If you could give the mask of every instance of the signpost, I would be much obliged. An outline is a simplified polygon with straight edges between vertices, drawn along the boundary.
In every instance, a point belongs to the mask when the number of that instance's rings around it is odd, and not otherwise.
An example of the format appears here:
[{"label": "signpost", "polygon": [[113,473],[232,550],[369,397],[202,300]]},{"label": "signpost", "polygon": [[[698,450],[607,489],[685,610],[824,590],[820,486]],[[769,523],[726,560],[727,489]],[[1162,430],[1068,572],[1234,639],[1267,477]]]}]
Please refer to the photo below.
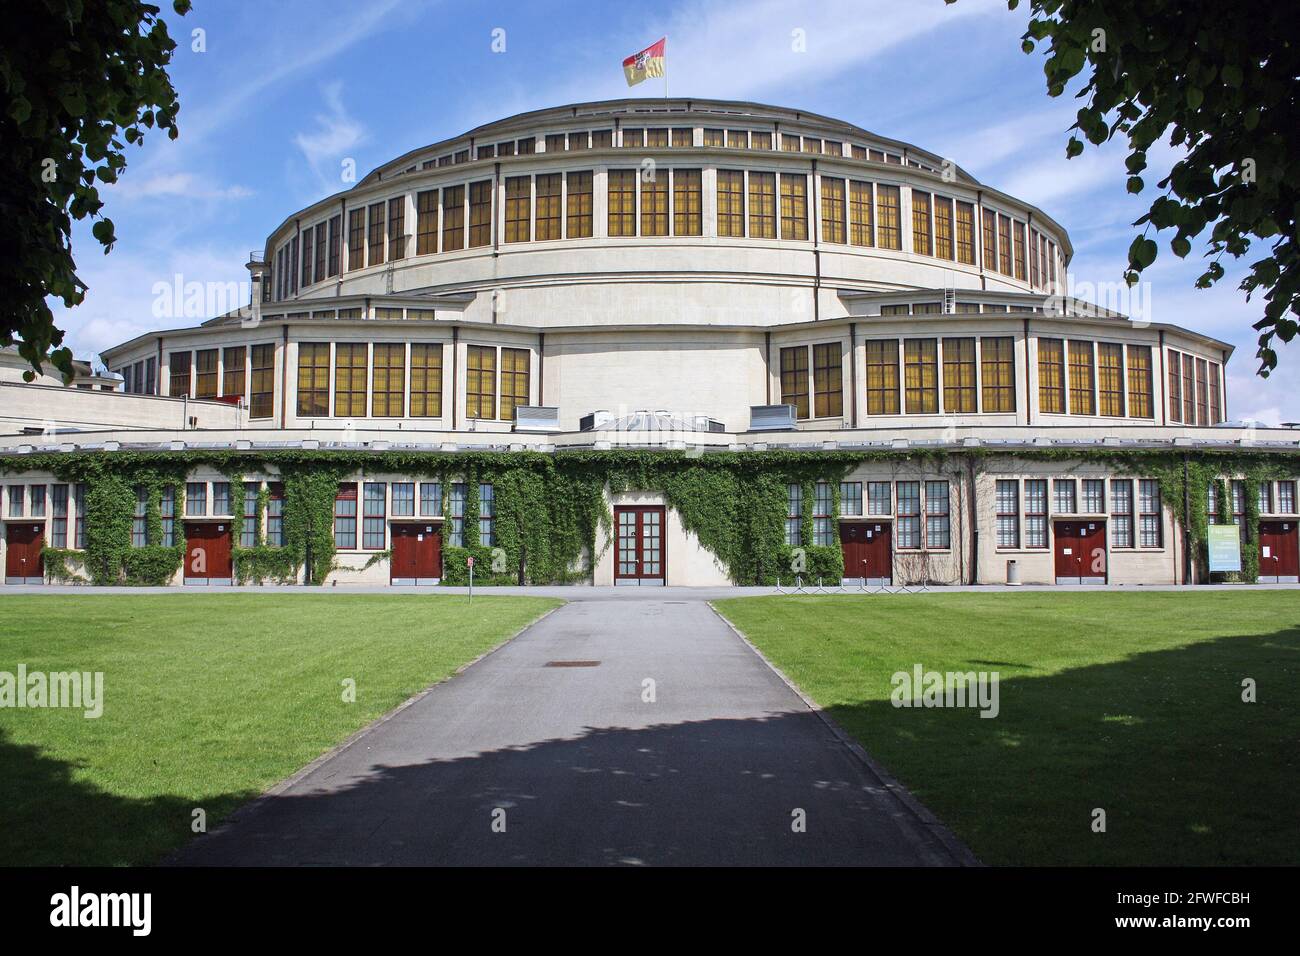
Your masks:
[{"label": "signpost", "polygon": [[471,555],[467,557],[467,563],[469,579],[469,601],[472,602],[473,584],[473,572],[475,561],[474,557]]},{"label": "signpost", "polygon": [[1212,523],[1207,529],[1208,561],[1208,569],[1211,573],[1218,572],[1241,572],[1241,558],[1239,528],[1234,524],[1221,525]]}]

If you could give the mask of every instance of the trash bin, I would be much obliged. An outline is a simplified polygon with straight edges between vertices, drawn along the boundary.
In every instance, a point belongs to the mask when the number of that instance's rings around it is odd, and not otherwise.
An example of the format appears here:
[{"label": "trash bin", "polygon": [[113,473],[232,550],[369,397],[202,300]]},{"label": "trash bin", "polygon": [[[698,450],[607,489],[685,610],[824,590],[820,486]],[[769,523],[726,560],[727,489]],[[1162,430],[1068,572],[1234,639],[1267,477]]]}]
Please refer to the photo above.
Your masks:
[{"label": "trash bin", "polygon": [[1020,572],[1017,560],[1013,559],[1008,559],[1006,567],[1006,584],[1016,586],[1021,584]]}]

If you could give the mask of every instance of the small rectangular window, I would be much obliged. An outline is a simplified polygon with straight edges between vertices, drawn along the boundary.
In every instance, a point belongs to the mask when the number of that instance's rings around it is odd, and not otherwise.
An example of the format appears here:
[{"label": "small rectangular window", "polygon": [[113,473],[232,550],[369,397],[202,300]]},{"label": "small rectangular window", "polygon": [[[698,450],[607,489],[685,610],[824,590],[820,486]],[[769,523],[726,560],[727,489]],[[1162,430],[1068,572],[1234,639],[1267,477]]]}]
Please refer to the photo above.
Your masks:
[{"label": "small rectangular window", "polygon": [[212,483],[212,516],[218,516],[233,515],[230,483],[225,481]]},{"label": "small rectangular window", "polygon": [[191,373],[191,351],[170,352],[168,365],[169,375],[169,395],[173,397],[185,397],[190,395]]},{"label": "small rectangular window", "polygon": [[1083,512],[1089,514],[1102,514],[1106,513],[1105,498],[1105,481],[1101,479],[1084,479],[1082,483],[1083,499]]},{"label": "small rectangular window", "polygon": [[1026,479],[1024,483],[1024,547],[1032,549],[1046,549],[1048,545],[1047,522],[1047,479]]},{"label": "small rectangular window", "polygon": [[405,217],[406,196],[394,197],[388,201],[388,257],[391,262],[405,258],[406,252]]},{"label": "small rectangular window", "polygon": [[837,342],[813,345],[813,356],[814,417],[834,417],[843,415],[842,351],[841,344]]},{"label": "small rectangular window", "polygon": [[268,488],[268,497],[266,511],[266,544],[271,547],[283,547],[285,543],[284,518],[284,489],[281,483],[269,483]]},{"label": "small rectangular window", "polygon": [[612,237],[631,237],[636,235],[636,171],[628,169],[615,169],[607,171],[607,201],[608,235]]},{"label": "small rectangular window", "polygon": [[894,415],[899,413],[898,339],[866,340],[866,408],[868,415]]},{"label": "small rectangular window", "polygon": [[1144,548],[1162,548],[1161,500],[1158,480],[1142,479],[1139,483],[1139,521],[1140,545]]},{"label": "small rectangular window", "polygon": [[925,508],[926,548],[942,550],[950,548],[951,542],[949,482],[945,480],[925,481]]},{"label": "small rectangular window", "polygon": [[386,205],[383,201],[369,206],[367,231],[368,265],[373,266],[385,263],[385,215]]},{"label": "small rectangular window", "polygon": [[1131,479],[1112,479],[1111,484],[1111,543],[1114,548],[1132,548],[1134,543],[1133,487]]},{"label": "small rectangular window", "polygon": [[442,210],[442,251],[447,252],[465,249],[465,185],[442,188],[441,206]]},{"label": "small rectangular window", "polygon": [[131,537],[131,547],[136,548],[146,547],[147,542],[147,522],[146,515],[147,511],[148,495],[147,489],[142,486],[135,486],[135,506],[133,511]]},{"label": "small rectangular window", "polygon": [[567,184],[566,215],[566,238],[590,238],[593,234],[593,173],[589,171],[576,171],[566,173]]},{"label": "small rectangular window", "polygon": [[496,545],[495,532],[495,501],[493,485],[488,483],[480,483],[479,490],[480,515],[479,520],[479,543],[483,546],[490,547]]},{"label": "small rectangular window", "polygon": [[429,344],[411,344],[410,417],[441,417],[443,347],[441,343]]},{"label": "small rectangular window", "polygon": [[786,544],[792,547],[799,547],[802,543],[802,485],[798,483],[788,483],[788,502],[786,524]]},{"label": "small rectangular window", "polygon": [[938,412],[937,339],[906,339],[904,343],[904,382],[906,414],[933,414]]},{"label": "small rectangular window", "polygon": [[243,397],[245,393],[245,373],[246,349],[245,345],[225,348],[222,355],[222,395],[226,397]]},{"label": "small rectangular window", "polygon": [[885,249],[901,250],[900,209],[900,188],[896,186],[882,184],[876,187],[877,201],[877,238],[879,247]]},{"label": "small rectangular window", "polygon": [[673,189],[673,235],[678,236],[700,236],[702,232],[702,190],[701,169],[674,169],[672,173]]},{"label": "small rectangular window", "polygon": [[776,239],[776,214],[775,173],[750,172],[748,197],[749,211],[749,238]]},{"label": "small rectangular window", "polygon": [[207,513],[207,484],[203,482],[188,482],[186,486],[185,499],[185,515],[191,517],[205,517]]},{"label": "small rectangular window", "polygon": [[420,517],[434,517],[441,516],[443,508],[441,484],[437,482],[420,482]]},{"label": "small rectangular window", "polygon": [[974,338],[945,338],[943,340],[943,382],[944,412],[949,413],[976,413],[976,363]]},{"label": "small rectangular window", "polygon": [[1019,481],[1015,479],[1004,479],[996,481],[996,524],[997,546],[1001,548],[1019,548],[1020,541],[1019,528]]},{"label": "small rectangular window", "polygon": [[386,483],[366,482],[364,486],[363,519],[363,548],[369,550],[383,550],[386,540]]},{"label": "small rectangular window", "polygon": [[719,236],[728,237],[743,237],[745,233],[745,224],[744,173],[740,170],[717,170],[717,227]]},{"label": "small rectangular window", "polygon": [[1115,343],[1097,343],[1097,384],[1099,413],[1104,416],[1119,417],[1124,416],[1123,361],[1123,346]]},{"label": "small rectangular window", "polygon": [[1042,413],[1063,414],[1065,410],[1064,341],[1054,338],[1039,338],[1037,342],[1039,393],[1039,409]]},{"label": "small rectangular window", "polygon": [[983,412],[1014,412],[1016,408],[1016,395],[1014,349],[1014,338],[1009,337],[982,337],[980,341],[981,361],[981,396]]},{"label": "small rectangular window", "polygon": [[1069,413],[1073,415],[1095,415],[1094,393],[1093,342],[1070,340],[1068,344],[1069,358]]},{"label": "small rectangular window", "polygon": [[457,482],[452,484],[449,490],[447,521],[449,525],[448,544],[453,547],[464,547],[464,520],[465,500],[466,496],[464,483]]},{"label": "small rectangular window", "polygon": [[823,547],[835,544],[832,487],[828,482],[816,482],[814,490],[813,527],[814,533],[814,545]]},{"label": "small rectangular window", "polygon": [[1152,361],[1152,351],[1150,346],[1136,345],[1127,345],[1127,368],[1128,412],[1130,417],[1150,419],[1154,417],[1153,400]]},{"label": "small rectangular window", "polygon": [[357,483],[341,483],[336,494],[334,517],[334,535],[336,548],[346,550],[356,549],[357,545]]},{"label": "small rectangular window", "polygon": [[527,242],[531,237],[530,225],[531,209],[531,177],[525,176],[507,177],[505,184],[506,191],[505,206],[505,232],[504,239],[505,243]]},{"label": "small rectangular window", "polygon": [[472,419],[496,419],[496,347],[469,345],[467,349],[466,400],[466,417]]},{"label": "small rectangular window", "polygon": [[845,180],[840,178],[821,177],[821,216],[822,242],[841,244],[846,243],[846,219]]},{"label": "small rectangular window", "polygon": [[914,189],[911,192],[912,204],[913,252],[918,255],[931,256],[931,194]]},{"label": "small rectangular window", "polygon": [[260,482],[243,482],[243,497],[241,517],[240,546],[247,548],[255,547],[257,542],[257,509],[260,492]]},{"label": "small rectangular window", "polygon": [[849,243],[855,246],[866,247],[873,246],[872,204],[873,200],[872,187],[871,183],[854,180],[849,183]]},{"label": "small rectangular window", "polygon": [[781,349],[780,356],[782,403],[795,406],[797,419],[809,419],[808,384],[808,361],[807,348],[802,346]]},{"label": "small rectangular window", "polygon": [[390,486],[392,517],[413,517],[415,513],[415,484],[411,482],[394,482]]},{"label": "small rectangular window", "polygon": [[840,487],[840,514],[846,516],[863,516],[862,482],[841,482]]},{"label": "small rectangular window", "polygon": [[364,343],[336,343],[335,351],[334,415],[338,417],[353,418],[366,416],[367,398],[368,346]]},{"label": "small rectangular window", "polygon": [[1053,513],[1070,515],[1077,513],[1077,494],[1076,483],[1074,479],[1056,479],[1054,482]]},{"label": "small rectangular window", "polygon": [[921,548],[921,526],[920,481],[901,481],[896,483],[897,503],[897,545],[900,550],[915,550]]},{"label": "small rectangular window", "polygon": [[868,516],[887,516],[893,514],[892,489],[890,482],[869,482],[867,489]]}]

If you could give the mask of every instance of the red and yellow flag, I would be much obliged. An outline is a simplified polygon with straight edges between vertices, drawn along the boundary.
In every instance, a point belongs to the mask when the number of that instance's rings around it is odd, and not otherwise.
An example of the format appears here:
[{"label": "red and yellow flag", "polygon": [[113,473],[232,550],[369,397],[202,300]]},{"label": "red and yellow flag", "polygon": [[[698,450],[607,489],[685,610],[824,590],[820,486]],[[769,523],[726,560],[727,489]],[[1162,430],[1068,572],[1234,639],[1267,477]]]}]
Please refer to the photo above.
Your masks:
[{"label": "red and yellow flag", "polygon": [[638,84],[649,77],[663,77],[665,73],[665,54],[666,36],[643,50],[623,60],[623,67],[628,86],[630,87]]}]

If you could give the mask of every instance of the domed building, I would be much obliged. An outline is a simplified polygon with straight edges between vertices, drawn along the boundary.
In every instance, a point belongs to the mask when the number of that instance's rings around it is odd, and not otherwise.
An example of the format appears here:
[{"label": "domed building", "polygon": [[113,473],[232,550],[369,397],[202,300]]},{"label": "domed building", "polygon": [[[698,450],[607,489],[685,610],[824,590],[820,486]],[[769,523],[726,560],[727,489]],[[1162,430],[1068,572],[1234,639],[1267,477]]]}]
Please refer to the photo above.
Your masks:
[{"label": "domed building", "polygon": [[[39,551],[58,552],[61,578],[110,576],[77,565],[78,482],[72,462],[126,460],[151,478],[136,487],[132,546],[204,554],[204,568],[177,565],[168,581],[213,584],[245,579],[239,556],[296,546],[278,576],[297,577],[312,533],[330,550],[319,522],[294,537],[284,467],[306,468],[309,454],[344,468],[330,517],[333,555],[315,579],[421,584],[460,579],[475,552],[489,580],[702,585],[810,578],[859,586],[1003,582],[1009,573],[1028,583],[1178,583],[1207,577],[1203,540],[1184,536],[1181,513],[1239,525],[1244,575],[1297,580],[1297,432],[1225,425],[1227,344],[1190,329],[1131,318],[1063,295],[1073,246],[1050,214],[977,180],[941,156],[828,117],[779,107],[727,101],[623,99],[522,113],[393,159],[342,192],[285,216],[250,260],[251,302],[195,327],[148,333],[102,353],[123,391],[83,394],[98,410],[64,408],[66,390],[0,385],[28,432],[5,437],[5,517],[22,530],[5,547],[32,565],[6,563],[7,580],[31,580]],[[600,483],[600,507],[560,521],[556,482],[579,473]],[[713,501],[736,534],[709,517],[709,474],[745,495],[765,487],[761,527],[732,501]],[[1216,463],[1208,479],[1182,481],[1184,501],[1170,502],[1169,477],[1187,461]],[[549,491],[521,505],[513,473],[527,471]],[[561,549],[537,529],[548,521],[582,537]]]}]

